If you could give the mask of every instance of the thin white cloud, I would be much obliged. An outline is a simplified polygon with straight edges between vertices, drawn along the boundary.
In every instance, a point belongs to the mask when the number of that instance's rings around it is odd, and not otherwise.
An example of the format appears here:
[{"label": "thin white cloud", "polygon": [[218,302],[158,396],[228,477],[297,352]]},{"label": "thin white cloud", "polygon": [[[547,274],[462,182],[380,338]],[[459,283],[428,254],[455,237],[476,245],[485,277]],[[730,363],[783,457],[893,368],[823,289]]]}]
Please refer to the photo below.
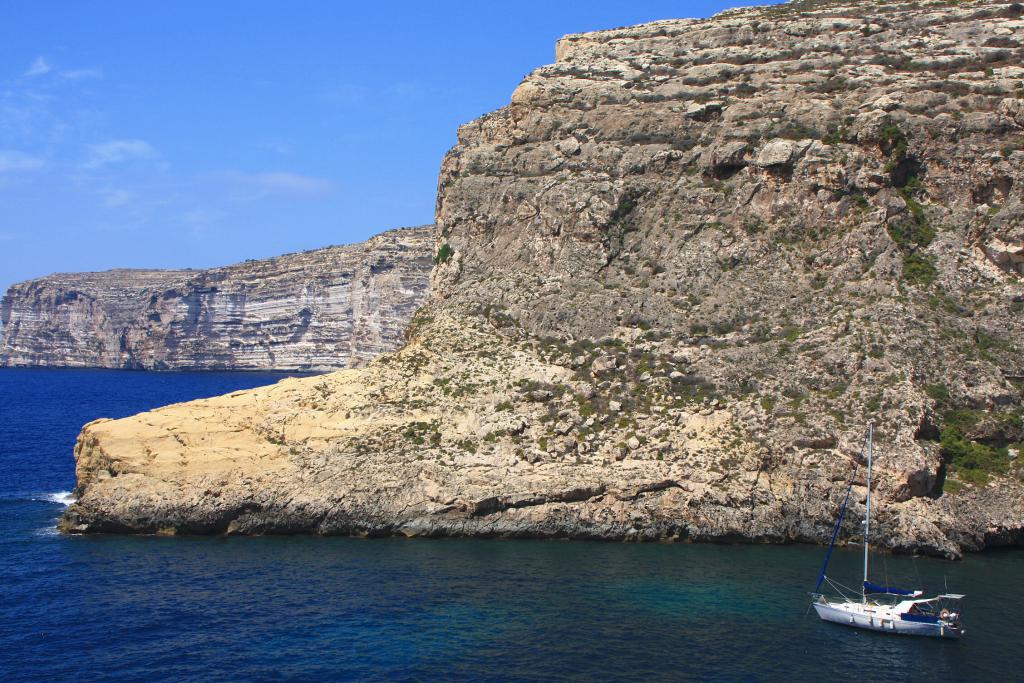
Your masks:
[{"label": "thin white cloud", "polygon": [[151,159],[157,156],[156,150],[146,141],[135,139],[120,139],[89,145],[87,158],[84,164],[85,168],[96,168],[110,164],[142,159]]},{"label": "thin white cloud", "polygon": [[191,226],[206,226],[218,222],[224,217],[224,213],[220,211],[213,211],[200,208],[187,211],[181,215],[181,221]]},{"label": "thin white cloud", "polygon": [[52,66],[48,63],[44,57],[40,56],[33,61],[24,75],[27,77],[36,77],[44,75],[52,71]]},{"label": "thin white cloud", "polygon": [[354,107],[372,104],[378,107],[382,99],[404,103],[411,103],[450,97],[459,93],[460,89],[447,86],[441,86],[431,83],[412,81],[397,81],[372,87],[355,83],[338,83],[327,87],[321,91],[321,98],[331,104]]},{"label": "thin white cloud", "polygon": [[293,149],[290,144],[281,142],[269,142],[262,145],[263,148],[280,155],[288,155],[292,153]]},{"label": "thin white cloud", "polygon": [[122,189],[115,189],[106,192],[103,203],[105,207],[112,208],[116,208],[124,205],[131,201],[134,196],[129,192]]},{"label": "thin white cloud", "polygon": [[416,100],[421,99],[430,94],[433,89],[425,84],[413,82],[396,82],[388,86],[384,89],[384,93],[400,100]]},{"label": "thin white cloud", "polygon": [[334,185],[330,180],[286,172],[268,172],[253,175],[252,179],[257,185],[272,193],[301,196],[319,196],[327,194],[333,191]]},{"label": "thin white cloud", "polygon": [[330,87],[322,93],[323,99],[329,102],[348,106],[359,105],[368,101],[373,93],[370,88],[362,85],[349,83],[342,83]]},{"label": "thin white cloud", "polygon": [[63,79],[76,81],[90,79],[98,79],[103,77],[103,73],[102,70],[93,68],[87,68],[83,69],[73,69],[63,70],[57,73]]},{"label": "thin white cloud", "polygon": [[247,173],[230,171],[212,174],[213,178],[227,185],[230,198],[239,201],[248,201],[271,197],[278,197],[296,199],[316,199],[332,194],[336,189],[335,183],[326,179],[280,171],[256,173]]},{"label": "thin white cloud", "polygon": [[45,165],[45,161],[41,158],[16,150],[0,150],[0,173],[17,172],[25,172],[38,170]]},{"label": "thin white cloud", "polygon": [[217,210],[209,210],[201,208],[196,208],[185,212],[178,217],[180,222],[186,227],[193,237],[203,237],[216,232],[226,215],[223,211]]},{"label": "thin white cloud", "polygon": [[74,81],[103,78],[103,71],[97,68],[63,69],[59,70],[44,57],[38,56],[30,65],[24,74],[24,78],[34,78],[52,74],[64,80]]},{"label": "thin white cloud", "polygon": [[12,241],[16,239],[16,235],[11,232],[0,232],[0,242]]}]

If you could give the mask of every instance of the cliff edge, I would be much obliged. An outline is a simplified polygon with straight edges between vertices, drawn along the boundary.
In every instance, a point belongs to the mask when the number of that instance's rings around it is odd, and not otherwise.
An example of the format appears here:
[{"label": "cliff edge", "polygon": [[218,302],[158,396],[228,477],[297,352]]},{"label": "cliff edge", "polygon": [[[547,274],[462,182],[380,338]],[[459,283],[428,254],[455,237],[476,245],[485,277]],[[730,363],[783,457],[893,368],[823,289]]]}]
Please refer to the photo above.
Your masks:
[{"label": "cliff edge", "polygon": [[[557,62],[527,75],[508,106],[466,125],[442,165],[437,210],[437,248],[429,303],[415,315],[403,350],[378,357],[367,367],[86,425],[76,447],[79,498],[61,521],[64,531],[552,536],[618,539],[826,541],[869,420],[876,423],[875,541],[892,549],[946,555],[1024,540],[1024,487],[1021,482],[1024,217],[1024,82],[1021,5],[968,2],[877,3],[809,1],[728,11],[707,20],[678,20],[566,37],[557,46]],[[858,536],[854,510],[842,534]]]},{"label": "cliff edge", "polygon": [[206,270],[117,270],[95,273],[57,274],[13,285],[0,302],[0,367],[94,367],[157,370],[203,369],[320,371],[363,365],[379,353],[397,349],[409,319],[427,296],[433,252],[433,227],[428,226],[388,231],[359,244],[336,246]]}]

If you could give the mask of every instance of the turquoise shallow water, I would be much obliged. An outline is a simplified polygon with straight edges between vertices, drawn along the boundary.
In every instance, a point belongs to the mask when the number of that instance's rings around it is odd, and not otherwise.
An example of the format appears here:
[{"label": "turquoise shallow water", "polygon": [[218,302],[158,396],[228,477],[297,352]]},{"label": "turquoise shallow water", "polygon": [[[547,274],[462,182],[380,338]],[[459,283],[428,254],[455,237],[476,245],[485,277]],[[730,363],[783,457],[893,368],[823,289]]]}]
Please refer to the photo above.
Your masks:
[{"label": "turquoise shallow water", "polygon": [[[1016,613],[1024,598],[1024,551],[1004,551],[971,556],[959,563],[891,556],[877,561],[879,576],[933,590],[951,589],[967,593],[965,640],[952,642],[877,635],[821,622],[807,610],[806,591],[812,587],[824,551],[814,547],[604,544],[591,542],[282,538],[62,537],[52,530],[62,505],[49,497],[73,486],[71,447],[80,423],[104,415],[118,416],[159,404],[274,381],[278,376],[235,373],[183,374],[0,370],[0,680],[438,680],[549,681],[638,680],[787,681],[1024,680],[1017,656],[1024,632]],[[837,551],[831,575],[856,583],[861,561],[856,550]]]}]

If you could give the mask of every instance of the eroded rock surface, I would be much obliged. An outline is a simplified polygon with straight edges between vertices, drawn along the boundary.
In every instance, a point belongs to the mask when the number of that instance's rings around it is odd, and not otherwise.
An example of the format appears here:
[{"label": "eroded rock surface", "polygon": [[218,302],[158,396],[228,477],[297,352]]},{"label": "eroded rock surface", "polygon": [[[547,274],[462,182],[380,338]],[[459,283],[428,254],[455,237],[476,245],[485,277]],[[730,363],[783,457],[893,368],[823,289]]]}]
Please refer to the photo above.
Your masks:
[{"label": "eroded rock surface", "polygon": [[428,226],[386,232],[360,244],[332,247],[207,270],[162,271],[118,270],[96,273],[57,274],[12,286],[0,304],[0,366],[43,366],[154,369],[326,370],[362,365],[381,352],[397,349],[412,313],[426,300],[433,254],[433,229]]},{"label": "eroded rock surface", "polygon": [[[803,2],[566,37],[557,46],[557,62],[529,74],[506,107],[464,126],[440,170],[436,260],[429,303],[413,320],[408,347],[359,369],[87,425],[76,448],[80,497],[63,518],[68,531],[522,535],[631,539],[826,541],[869,420],[877,427],[876,526],[881,546],[950,556],[991,545],[1019,544],[1024,536],[1024,498],[1018,457],[1024,436],[1021,402],[1024,289],[1019,268],[1022,245],[1022,7],[988,2]],[[855,538],[860,510],[852,511],[843,535]],[[863,505],[863,470],[854,506]]]}]

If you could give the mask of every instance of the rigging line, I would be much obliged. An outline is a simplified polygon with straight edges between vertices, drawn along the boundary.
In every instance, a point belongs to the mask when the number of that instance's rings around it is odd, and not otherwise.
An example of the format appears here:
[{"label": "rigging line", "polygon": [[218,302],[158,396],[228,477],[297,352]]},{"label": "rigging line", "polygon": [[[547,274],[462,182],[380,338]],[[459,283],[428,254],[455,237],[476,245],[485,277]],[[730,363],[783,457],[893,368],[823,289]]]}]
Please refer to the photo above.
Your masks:
[{"label": "rigging line", "polygon": [[847,600],[852,600],[856,592],[851,588],[827,578],[826,579],[829,585],[839,593],[841,597]]},{"label": "rigging line", "polygon": [[841,591],[845,590],[853,593],[858,591],[850,587],[840,583],[831,579],[827,579],[828,583],[837,590]]},{"label": "rigging line", "polygon": [[887,554],[882,552],[883,566],[883,573],[885,580],[885,586],[890,586],[895,585],[890,582],[888,574],[887,561]]},{"label": "rigging line", "polygon": [[917,586],[922,589],[924,588],[924,584],[920,575],[918,563],[916,554],[912,556],[912,565],[914,569],[917,580]]},{"label": "rigging line", "polygon": [[858,460],[849,480],[843,503],[841,507],[839,516],[835,524],[828,548],[814,592],[819,592],[822,583],[826,578],[825,574],[843,521],[856,475],[858,473],[860,464]]}]

